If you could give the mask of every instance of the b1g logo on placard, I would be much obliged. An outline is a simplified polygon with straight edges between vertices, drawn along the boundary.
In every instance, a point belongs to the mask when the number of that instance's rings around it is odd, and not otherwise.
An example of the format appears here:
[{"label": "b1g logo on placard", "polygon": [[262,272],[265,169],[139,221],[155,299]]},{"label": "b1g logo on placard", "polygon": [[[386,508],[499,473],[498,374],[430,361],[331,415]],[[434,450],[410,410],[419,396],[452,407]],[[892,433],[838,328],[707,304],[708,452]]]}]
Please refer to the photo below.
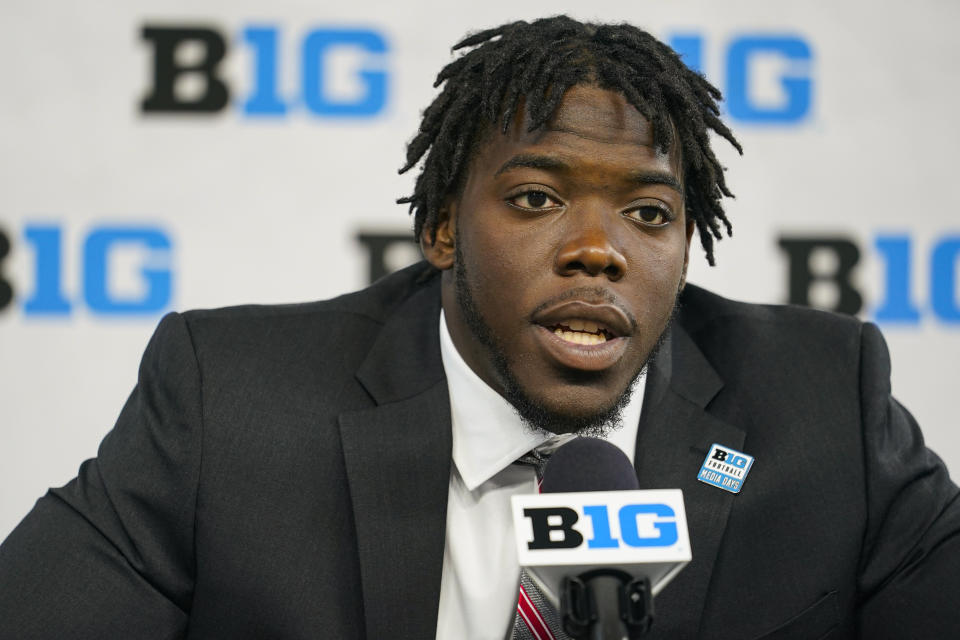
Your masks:
[{"label": "b1g logo on placard", "polygon": [[[623,547],[670,547],[678,541],[678,531],[675,511],[670,505],[654,503],[650,504],[627,504],[619,507],[615,514],[610,513],[607,505],[583,505],[582,515],[590,521],[592,532],[590,538],[585,540],[588,549],[607,549]],[[528,507],[523,509],[523,515],[530,520],[534,538],[528,543],[528,550],[563,549],[574,549],[584,545],[585,535],[578,525],[581,514],[569,507]],[[611,517],[616,517],[620,536],[612,535]]]},{"label": "b1g logo on placard", "polygon": [[[383,111],[388,100],[387,39],[381,31],[369,28],[313,28],[303,34],[298,56],[286,60],[282,54],[283,35],[278,27],[269,25],[251,25],[242,29],[239,41],[233,44],[218,28],[196,25],[146,25],[140,35],[152,48],[150,88],[140,107],[144,114],[191,114],[220,112],[228,106],[233,92],[220,68],[230,49],[243,48],[250,63],[246,70],[247,86],[242,90],[238,105],[242,115],[280,117],[298,109],[323,118],[371,118]],[[292,86],[285,86],[283,80],[292,80]]]},{"label": "b1g logo on placard", "polygon": [[[24,226],[22,237],[32,257],[28,261],[26,295],[22,302],[23,312],[29,316],[66,316],[81,305],[94,314],[107,316],[152,315],[163,311],[170,306],[174,278],[171,263],[172,242],[170,234],[162,228],[150,225],[112,224],[97,225],[87,231],[75,247],[65,240],[64,228],[58,224],[32,224]],[[10,307],[18,292],[4,268],[4,260],[11,252],[12,238],[0,229],[0,310]],[[71,294],[67,276],[78,273],[78,291]],[[70,268],[65,262],[65,255],[78,257],[77,269]]]}]

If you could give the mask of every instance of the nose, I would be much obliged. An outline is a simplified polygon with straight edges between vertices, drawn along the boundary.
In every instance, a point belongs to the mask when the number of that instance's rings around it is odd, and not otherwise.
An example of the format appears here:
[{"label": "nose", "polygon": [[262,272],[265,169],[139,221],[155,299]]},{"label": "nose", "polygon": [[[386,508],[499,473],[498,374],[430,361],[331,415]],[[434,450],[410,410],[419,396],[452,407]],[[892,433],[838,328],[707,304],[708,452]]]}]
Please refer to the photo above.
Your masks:
[{"label": "nose", "polygon": [[627,259],[611,242],[610,235],[605,227],[602,215],[594,211],[580,213],[570,212],[576,220],[573,224],[556,255],[556,270],[559,275],[570,276],[585,273],[591,276],[604,275],[612,281],[617,281],[627,273]]}]

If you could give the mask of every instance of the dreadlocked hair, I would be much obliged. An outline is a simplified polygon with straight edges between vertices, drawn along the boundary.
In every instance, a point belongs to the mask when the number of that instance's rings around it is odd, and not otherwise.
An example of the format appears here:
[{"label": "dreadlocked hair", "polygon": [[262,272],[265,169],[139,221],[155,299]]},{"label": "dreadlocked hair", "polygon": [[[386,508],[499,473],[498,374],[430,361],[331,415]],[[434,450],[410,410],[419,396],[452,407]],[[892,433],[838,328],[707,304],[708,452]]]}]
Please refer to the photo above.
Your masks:
[{"label": "dreadlocked hair", "polygon": [[496,126],[506,134],[522,99],[532,131],[547,124],[568,89],[583,83],[618,92],[652,124],[655,146],[665,154],[675,142],[680,145],[684,177],[686,214],[695,223],[709,264],[714,265],[713,241],[722,237],[721,224],[729,236],[733,229],[725,214],[720,198],[733,196],[725,184],[723,169],[710,147],[708,130],[714,131],[742,154],[742,147],[719,117],[721,93],[699,73],[688,68],[674,51],[643,30],[627,24],[611,25],[585,24],[563,15],[531,22],[518,21],[469,35],[452,48],[468,51],[440,70],[433,87],[445,86],[424,112],[419,131],[407,147],[406,162],[399,172],[404,174],[426,156],[412,194],[397,201],[409,205],[414,217],[414,232],[418,240],[427,229],[431,243],[436,241],[436,229],[443,200],[461,188],[469,162],[482,135]]}]

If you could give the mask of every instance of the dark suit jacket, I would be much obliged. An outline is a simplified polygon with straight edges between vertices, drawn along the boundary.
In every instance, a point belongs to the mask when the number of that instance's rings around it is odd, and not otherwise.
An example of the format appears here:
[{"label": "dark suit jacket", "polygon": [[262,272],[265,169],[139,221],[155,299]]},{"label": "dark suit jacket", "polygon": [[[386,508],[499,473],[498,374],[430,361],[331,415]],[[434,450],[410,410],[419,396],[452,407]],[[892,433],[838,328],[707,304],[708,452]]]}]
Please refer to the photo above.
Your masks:
[{"label": "dark suit jacket", "polygon": [[[193,312],[165,317],[146,350],[137,386],[95,459],[84,462],[76,480],[44,497],[0,548],[0,639],[56,638],[433,638],[438,609],[451,445],[448,393],[438,345],[439,279],[417,283],[418,266],[382,280],[365,291],[314,304]],[[925,448],[911,416],[889,396],[889,363],[878,330],[848,318],[807,310],[733,303],[690,285],[671,338],[650,372],[637,445],[637,467],[642,488],[681,487],[685,494],[694,560],[658,598],[654,638],[960,638],[960,502],[941,462]],[[747,452],[757,459],[739,495],[697,482],[698,469],[713,442]]]}]

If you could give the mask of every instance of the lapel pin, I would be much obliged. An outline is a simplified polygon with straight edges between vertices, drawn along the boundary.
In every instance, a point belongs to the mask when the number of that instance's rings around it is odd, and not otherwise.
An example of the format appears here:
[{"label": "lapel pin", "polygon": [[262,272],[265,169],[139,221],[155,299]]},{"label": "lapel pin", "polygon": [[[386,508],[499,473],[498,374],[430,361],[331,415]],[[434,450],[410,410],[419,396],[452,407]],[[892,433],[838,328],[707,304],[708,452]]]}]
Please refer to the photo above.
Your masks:
[{"label": "lapel pin", "polygon": [[754,461],[753,457],[725,446],[714,443],[704,461],[697,476],[697,480],[735,494],[740,492],[744,481]]}]

